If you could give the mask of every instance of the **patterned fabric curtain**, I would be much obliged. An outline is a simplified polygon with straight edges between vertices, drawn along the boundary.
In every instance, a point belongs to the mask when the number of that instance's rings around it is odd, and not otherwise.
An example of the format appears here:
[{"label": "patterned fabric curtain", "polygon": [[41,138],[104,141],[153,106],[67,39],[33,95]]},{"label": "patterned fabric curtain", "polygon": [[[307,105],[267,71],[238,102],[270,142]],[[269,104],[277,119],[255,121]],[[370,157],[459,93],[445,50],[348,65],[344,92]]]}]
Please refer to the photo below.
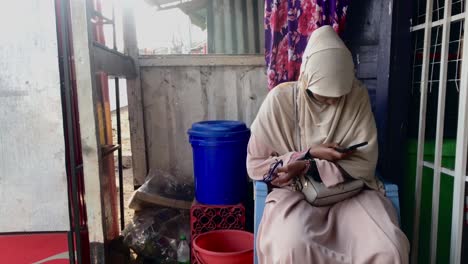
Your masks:
[{"label": "patterned fabric curtain", "polygon": [[323,25],[331,25],[340,34],[344,28],[346,13],[350,0],[265,0],[265,54],[268,78],[268,86],[270,90],[282,82],[293,81],[297,80],[302,59],[302,55],[307,44],[308,39],[313,31]]}]

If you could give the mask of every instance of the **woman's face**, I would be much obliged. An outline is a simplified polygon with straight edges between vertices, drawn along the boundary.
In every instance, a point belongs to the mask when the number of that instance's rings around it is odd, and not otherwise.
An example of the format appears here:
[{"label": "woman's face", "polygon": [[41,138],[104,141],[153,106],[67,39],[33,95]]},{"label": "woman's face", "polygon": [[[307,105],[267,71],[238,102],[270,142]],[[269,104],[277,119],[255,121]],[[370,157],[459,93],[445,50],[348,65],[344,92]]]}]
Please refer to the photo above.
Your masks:
[{"label": "woman's face", "polygon": [[328,97],[317,95],[319,94],[312,93],[312,94],[315,99],[321,103],[329,105],[333,105],[337,104],[339,100],[342,97]]}]

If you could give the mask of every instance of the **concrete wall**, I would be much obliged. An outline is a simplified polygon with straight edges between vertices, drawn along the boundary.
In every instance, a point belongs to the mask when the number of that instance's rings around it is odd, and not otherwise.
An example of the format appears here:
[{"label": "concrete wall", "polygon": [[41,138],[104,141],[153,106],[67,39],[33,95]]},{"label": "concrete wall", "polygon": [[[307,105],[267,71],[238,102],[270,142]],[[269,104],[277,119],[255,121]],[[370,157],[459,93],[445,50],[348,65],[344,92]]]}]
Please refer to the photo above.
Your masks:
[{"label": "concrete wall", "polygon": [[155,167],[171,173],[182,180],[192,181],[192,151],[188,140],[187,131],[194,122],[213,119],[222,119],[241,120],[250,125],[254,119],[259,108],[267,93],[267,86],[265,70],[261,63],[255,65],[205,66],[201,65],[185,66],[168,66],[164,67],[154,66],[141,68],[141,83],[143,95],[143,99],[146,147],[149,168]]}]

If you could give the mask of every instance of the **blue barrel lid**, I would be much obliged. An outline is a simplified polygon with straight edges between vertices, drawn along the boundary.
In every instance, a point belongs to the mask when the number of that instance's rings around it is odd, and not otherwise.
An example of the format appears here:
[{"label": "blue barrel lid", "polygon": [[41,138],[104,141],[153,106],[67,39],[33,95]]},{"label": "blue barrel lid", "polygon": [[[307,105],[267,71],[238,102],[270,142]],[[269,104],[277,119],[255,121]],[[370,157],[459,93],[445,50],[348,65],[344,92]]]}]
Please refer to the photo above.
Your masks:
[{"label": "blue barrel lid", "polygon": [[209,121],[203,121],[192,124],[192,128],[188,130],[188,134],[191,136],[208,138],[211,137],[228,137],[242,135],[240,134],[250,135],[250,131],[244,123],[239,121],[223,120],[211,120]]}]

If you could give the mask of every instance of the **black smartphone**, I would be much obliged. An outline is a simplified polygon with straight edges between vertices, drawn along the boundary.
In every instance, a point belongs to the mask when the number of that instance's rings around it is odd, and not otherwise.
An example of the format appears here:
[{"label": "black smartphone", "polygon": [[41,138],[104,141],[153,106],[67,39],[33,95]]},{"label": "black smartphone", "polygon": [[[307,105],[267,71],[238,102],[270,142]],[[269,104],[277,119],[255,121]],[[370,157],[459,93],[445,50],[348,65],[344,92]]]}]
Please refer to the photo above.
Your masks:
[{"label": "black smartphone", "polygon": [[335,148],[335,150],[341,153],[345,153],[355,150],[359,148],[367,145],[369,143],[367,142],[364,142],[350,146],[346,148]]}]

